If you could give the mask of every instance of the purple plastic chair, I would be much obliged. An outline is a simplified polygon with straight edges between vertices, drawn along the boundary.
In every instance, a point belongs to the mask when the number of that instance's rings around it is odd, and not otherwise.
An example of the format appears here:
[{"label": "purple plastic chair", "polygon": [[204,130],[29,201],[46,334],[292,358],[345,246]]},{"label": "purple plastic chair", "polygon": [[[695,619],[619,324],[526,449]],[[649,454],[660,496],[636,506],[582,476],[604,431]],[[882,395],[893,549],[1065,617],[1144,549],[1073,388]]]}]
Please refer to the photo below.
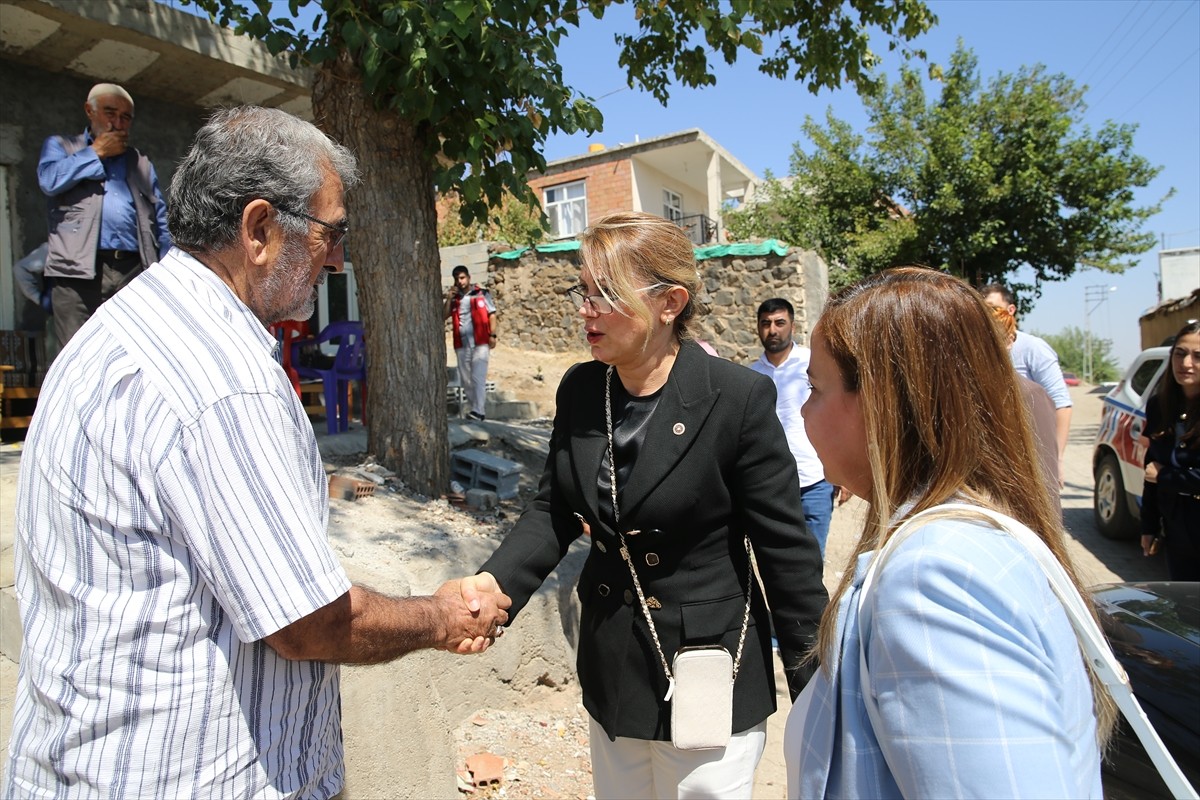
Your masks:
[{"label": "purple plastic chair", "polygon": [[[315,338],[298,340],[292,343],[291,365],[302,379],[321,380],[325,404],[328,433],[333,434],[346,431],[349,425],[349,385],[352,380],[359,383],[363,400],[363,423],[366,424],[366,353],[362,323],[358,321],[338,321],[329,323]],[[335,339],[339,339],[337,352],[332,366],[326,369],[303,365],[301,355],[301,348],[314,346]]]}]

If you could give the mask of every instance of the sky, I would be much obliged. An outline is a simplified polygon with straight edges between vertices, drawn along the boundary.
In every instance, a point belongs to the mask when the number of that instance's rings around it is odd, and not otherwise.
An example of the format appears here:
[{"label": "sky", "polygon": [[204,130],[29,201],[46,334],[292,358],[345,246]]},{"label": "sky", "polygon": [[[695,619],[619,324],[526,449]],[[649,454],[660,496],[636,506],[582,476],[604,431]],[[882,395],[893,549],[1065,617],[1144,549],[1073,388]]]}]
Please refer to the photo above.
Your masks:
[{"label": "sky", "polygon": [[[1031,312],[1021,320],[1022,330],[1057,333],[1069,326],[1090,327],[1093,335],[1113,341],[1113,354],[1122,369],[1140,352],[1139,316],[1157,303],[1158,249],[1200,246],[1200,0],[934,0],[928,3],[940,22],[914,44],[925,49],[931,62],[946,63],[959,38],[976,53],[983,80],[1039,63],[1088,87],[1084,122],[1094,131],[1108,121],[1137,124],[1134,151],[1164,168],[1156,180],[1137,194],[1138,205],[1152,205],[1174,187],[1175,193],[1145,227],[1160,243],[1121,275],[1083,268],[1067,281],[1046,285]],[[595,101],[604,116],[604,130],[594,136],[553,134],[544,152],[548,161],[584,153],[593,141],[610,147],[694,127],[701,128],[757,174],[787,175],[792,145],[803,140],[801,127],[807,115],[823,120],[827,107],[863,134],[868,123],[860,99],[852,89],[810,94],[802,84],[769,78],[756,70],[753,58],[716,69],[717,86],[696,90],[674,87],[667,108],[648,94],[628,88],[623,70],[618,67],[613,32],[633,29],[631,10],[617,6],[600,21],[586,19],[559,48],[566,83]],[[894,76],[899,56],[880,48],[886,71]]]}]

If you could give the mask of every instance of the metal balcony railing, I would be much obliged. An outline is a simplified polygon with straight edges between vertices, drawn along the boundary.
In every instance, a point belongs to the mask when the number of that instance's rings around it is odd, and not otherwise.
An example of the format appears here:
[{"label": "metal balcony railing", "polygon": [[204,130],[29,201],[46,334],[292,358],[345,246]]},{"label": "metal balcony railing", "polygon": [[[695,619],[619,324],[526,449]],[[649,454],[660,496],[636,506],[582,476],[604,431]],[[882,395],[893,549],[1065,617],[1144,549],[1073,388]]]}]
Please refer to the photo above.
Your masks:
[{"label": "metal balcony railing", "polygon": [[681,217],[674,222],[686,231],[693,244],[700,246],[716,242],[718,229],[717,223],[703,214],[690,214]]}]

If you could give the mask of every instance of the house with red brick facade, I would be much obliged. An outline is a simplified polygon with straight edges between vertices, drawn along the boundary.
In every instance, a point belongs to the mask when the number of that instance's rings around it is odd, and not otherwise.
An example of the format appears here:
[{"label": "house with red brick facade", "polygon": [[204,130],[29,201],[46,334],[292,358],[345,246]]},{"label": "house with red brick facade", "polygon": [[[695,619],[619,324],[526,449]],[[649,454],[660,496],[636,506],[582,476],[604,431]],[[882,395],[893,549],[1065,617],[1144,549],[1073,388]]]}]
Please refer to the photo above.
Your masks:
[{"label": "house with red brick facade", "polygon": [[576,238],[593,221],[611,212],[633,210],[657,214],[673,220],[686,229],[696,246],[726,241],[720,214],[727,203],[741,204],[751,199],[759,180],[753,172],[701,130],[696,128],[609,148],[593,144],[588,153],[548,162],[544,172],[531,174],[528,181],[550,221],[550,239]]}]

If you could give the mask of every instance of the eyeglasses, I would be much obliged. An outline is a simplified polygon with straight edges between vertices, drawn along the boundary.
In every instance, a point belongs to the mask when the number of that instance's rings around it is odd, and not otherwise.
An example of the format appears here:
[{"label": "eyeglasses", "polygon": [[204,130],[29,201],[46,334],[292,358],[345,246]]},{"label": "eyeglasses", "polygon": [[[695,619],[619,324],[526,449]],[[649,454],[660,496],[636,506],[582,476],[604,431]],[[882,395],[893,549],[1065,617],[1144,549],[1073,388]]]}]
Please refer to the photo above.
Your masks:
[{"label": "eyeglasses", "polygon": [[276,210],[282,213],[301,218],[318,224],[334,232],[334,235],[329,244],[330,248],[336,250],[338,246],[342,244],[349,231],[349,222],[345,221],[338,225],[330,223],[305,213],[291,210],[280,206],[275,206]]},{"label": "eyeglasses", "polygon": [[[581,284],[567,289],[566,293],[572,301],[577,310],[582,310],[585,304],[589,305],[594,312],[599,315],[612,314],[615,308],[612,302],[600,294],[592,295],[586,295],[586,287]],[[639,288],[637,292],[644,292],[663,287],[668,284],[657,283],[650,286]]]}]

